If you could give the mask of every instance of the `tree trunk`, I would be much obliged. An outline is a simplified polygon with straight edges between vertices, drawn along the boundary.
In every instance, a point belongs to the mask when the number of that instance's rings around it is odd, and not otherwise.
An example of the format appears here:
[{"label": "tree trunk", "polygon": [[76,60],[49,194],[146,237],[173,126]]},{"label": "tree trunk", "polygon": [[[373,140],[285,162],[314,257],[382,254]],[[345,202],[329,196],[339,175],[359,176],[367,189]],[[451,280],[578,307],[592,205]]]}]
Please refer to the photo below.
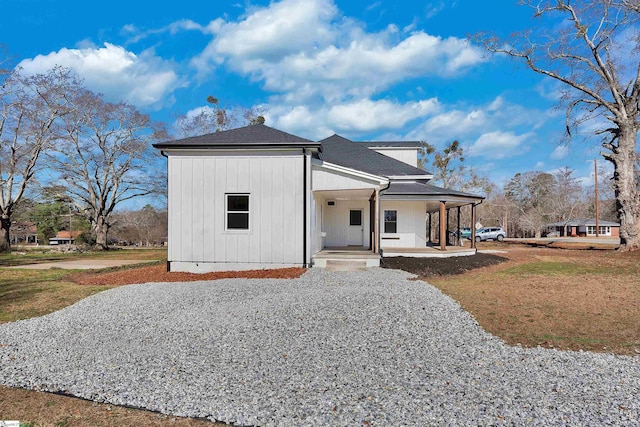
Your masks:
[{"label": "tree trunk", "polygon": [[109,225],[108,225],[103,217],[99,217],[94,224],[94,230],[96,237],[96,248],[101,249],[108,249],[108,245],[107,234],[109,229]]},{"label": "tree trunk", "polygon": [[11,252],[10,239],[10,232],[11,220],[9,216],[3,215],[0,218],[0,253],[7,253]]},{"label": "tree trunk", "polygon": [[618,138],[618,147],[617,152],[609,156],[614,165],[614,185],[616,197],[616,208],[620,225],[620,251],[631,251],[640,250],[640,201],[636,185],[635,168],[637,131],[634,126],[620,126],[620,132]]}]

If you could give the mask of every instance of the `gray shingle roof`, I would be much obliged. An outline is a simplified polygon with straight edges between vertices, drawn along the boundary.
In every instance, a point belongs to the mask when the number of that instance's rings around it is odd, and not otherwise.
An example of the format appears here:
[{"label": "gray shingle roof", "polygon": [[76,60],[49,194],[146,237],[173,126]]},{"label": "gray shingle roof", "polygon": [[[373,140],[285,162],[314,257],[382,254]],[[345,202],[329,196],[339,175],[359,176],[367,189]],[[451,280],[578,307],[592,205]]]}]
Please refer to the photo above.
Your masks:
[{"label": "gray shingle roof", "polygon": [[172,141],[153,144],[154,147],[159,149],[178,148],[206,148],[227,147],[231,146],[236,147],[260,147],[264,146],[283,147],[319,147],[320,144],[307,139],[281,131],[262,124],[257,124],[234,129]]},{"label": "gray shingle roof", "polygon": [[407,176],[424,175],[426,180],[430,178],[430,173],[400,161],[384,155],[368,148],[365,144],[354,142],[338,135],[334,135],[321,141],[322,145],[322,151],[319,155],[320,159],[327,162],[380,176]]},{"label": "gray shingle roof", "polygon": [[392,182],[388,188],[382,192],[382,195],[409,195],[434,196],[443,195],[479,199],[484,199],[484,197],[468,193],[447,189],[426,183],[414,182],[406,183],[408,182]]},{"label": "gray shingle roof", "polygon": [[422,141],[367,141],[365,142],[357,142],[363,144],[368,147],[383,148],[422,148]]}]

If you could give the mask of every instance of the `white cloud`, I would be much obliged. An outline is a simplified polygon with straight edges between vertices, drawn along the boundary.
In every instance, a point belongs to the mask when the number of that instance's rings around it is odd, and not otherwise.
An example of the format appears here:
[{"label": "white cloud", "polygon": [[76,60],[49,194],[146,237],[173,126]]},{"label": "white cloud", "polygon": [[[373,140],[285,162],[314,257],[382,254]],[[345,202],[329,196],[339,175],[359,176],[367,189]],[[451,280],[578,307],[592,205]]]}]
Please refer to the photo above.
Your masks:
[{"label": "white cloud", "polygon": [[268,112],[265,116],[267,124],[309,138],[324,138],[334,133],[338,133],[348,137],[356,134],[384,130],[399,130],[410,121],[419,119],[435,112],[440,107],[436,98],[416,102],[400,103],[384,100],[373,101],[366,99],[345,103],[312,108],[305,106],[291,106],[272,104],[265,107]]},{"label": "white cloud", "polygon": [[[332,0],[281,0],[266,7],[252,9],[239,21],[214,20],[207,28],[214,38],[198,57],[192,59],[192,64],[202,74],[223,63],[233,70],[263,83],[265,89],[275,92],[294,92],[310,97],[319,96],[328,101],[344,101],[352,97],[359,98],[370,96],[408,78],[430,76],[452,77],[483,61],[483,51],[456,37],[441,38],[418,30],[410,33],[401,32],[394,23],[378,33],[367,33],[362,24],[341,16]],[[299,95],[298,102],[309,100]]]},{"label": "white cloud", "polygon": [[441,146],[455,139],[463,142],[477,139],[480,135],[498,130],[507,131],[516,131],[520,133],[530,132],[539,128],[547,122],[550,117],[547,111],[533,109],[509,102],[504,96],[500,95],[490,102],[483,105],[440,105],[437,114],[432,115],[414,129],[408,132],[406,137],[413,140],[425,140],[437,146]]},{"label": "white cloud", "polygon": [[568,146],[566,145],[561,145],[556,147],[550,155],[551,158],[555,160],[560,160],[564,158],[569,154],[570,150]]},{"label": "white cloud", "polygon": [[400,104],[384,100],[378,101],[374,101],[367,99],[359,101],[330,107],[327,116],[328,122],[334,125],[339,129],[346,131],[353,130],[364,131],[368,131],[380,129],[397,129],[403,127],[407,122],[427,115],[435,111],[438,107],[438,103],[436,99]]},{"label": "white cloud", "polygon": [[216,37],[212,42],[218,55],[240,58],[246,61],[254,59],[265,60],[280,58],[286,55],[308,50],[318,43],[324,45],[333,39],[331,28],[327,25],[337,14],[337,9],[331,1],[323,0],[300,1],[296,0],[284,0],[280,2],[271,3],[269,7],[253,9],[243,20],[236,22],[226,22],[220,18],[214,21],[207,27]]},{"label": "white cloud", "polygon": [[106,42],[102,48],[88,47],[77,49],[69,49],[65,48],[47,55],[39,55],[32,59],[23,60],[19,65],[28,74],[42,73],[56,66],[63,66],[74,70],[84,80],[85,86],[96,92],[104,93],[107,98],[112,101],[118,101],[125,100],[139,107],[161,107],[173,91],[184,84],[173,70],[169,63],[154,55],[150,50],[137,55],[121,47]]},{"label": "white cloud", "polygon": [[527,149],[521,145],[524,141],[533,135],[530,133],[518,135],[510,131],[506,132],[496,131],[483,134],[469,147],[468,152],[469,156],[476,157],[481,156],[493,159],[501,159],[521,153]]},{"label": "white cloud", "polygon": [[439,1],[435,2],[432,2],[428,4],[427,3],[425,15],[428,19],[433,17],[435,16],[444,9],[447,5],[448,4],[443,1]]},{"label": "white cloud", "polygon": [[122,27],[121,32],[129,37],[126,43],[136,43],[152,35],[167,33],[174,35],[182,31],[197,31],[205,33],[207,28],[191,20],[183,19],[174,22],[162,28],[143,31],[134,25],[132,24],[128,24]]}]

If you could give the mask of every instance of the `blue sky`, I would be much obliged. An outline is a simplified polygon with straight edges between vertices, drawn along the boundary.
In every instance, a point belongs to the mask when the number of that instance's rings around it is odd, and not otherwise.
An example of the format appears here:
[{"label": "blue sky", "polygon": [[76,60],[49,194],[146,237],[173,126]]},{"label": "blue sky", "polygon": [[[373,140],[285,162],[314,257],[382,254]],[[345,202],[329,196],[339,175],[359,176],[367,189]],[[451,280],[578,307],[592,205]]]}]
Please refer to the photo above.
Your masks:
[{"label": "blue sky", "polygon": [[556,108],[556,84],[503,57],[492,56],[467,41],[467,36],[480,31],[494,31],[503,37],[536,24],[529,9],[517,5],[517,0],[476,1],[468,0],[405,1],[311,0],[256,1],[239,3],[185,0],[142,2],[116,0],[90,6],[80,0],[2,0],[3,19],[0,23],[0,44],[4,44],[28,72],[44,71],[57,64],[73,68],[83,77],[87,86],[114,101],[125,99],[170,127],[176,116],[205,107],[207,95],[215,95],[224,107],[263,107],[267,125],[311,139],[321,139],[336,133],[354,140],[425,140],[439,147],[457,138],[467,150],[467,163],[484,173],[500,187],[516,173],[533,170],[550,171],[566,166],[576,169],[576,176],[589,184],[593,158],[598,153],[596,141],[575,140],[568,146],[563,145],[564,112]]}]

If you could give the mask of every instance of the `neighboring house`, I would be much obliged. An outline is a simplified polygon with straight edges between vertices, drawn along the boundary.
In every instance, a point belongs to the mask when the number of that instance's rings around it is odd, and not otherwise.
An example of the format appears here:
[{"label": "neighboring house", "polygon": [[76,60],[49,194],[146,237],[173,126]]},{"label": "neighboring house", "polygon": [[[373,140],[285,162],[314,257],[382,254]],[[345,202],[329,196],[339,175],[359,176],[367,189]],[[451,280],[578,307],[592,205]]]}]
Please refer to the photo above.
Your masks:
[{"label": "neighboring house", "polygon": [[38,231],[37,226],[34,222],[26,221],[12,223],[11,229],[11,239],[14,244],[18,244],[22,243],[27,244],[38,244]]},{"label": "neighboring house", "polygon": [[[175,141],[154,144],[168,159],[168,205],[169,225],[168,270],[197,272],[321,265],[318,254],[327,249],[346,250],[368,250],[375,255],[367,265],[379,265],[381,250],[419,252],[427,247],[432,223],[432,213],[439,213],[438,218],[448,218],[449,209],[469,206],[474,217],[475,207],[484,197],[445,189],[429,184],[433,175],[416,167],[420,142],[395,142],[373,143],[354,142],[336,135],[318,142],[295,136],[264,125],[251,126]],[[446,251],[447,221],[439,221],[440,250]]]},{"label": "neighboring house", "polygon": [[[563,222],[559,222],[548,224],[546,228],[547,236],[562,237],[596,237],[596,219],[575,219],[575,220]],[[599,220],[597,226],[599,229],[598,235],[605,237],[619,237],[619,232],[620,224],[614,222]]]},{"label": "neighboring house", "polygon": [[75,244],[75,240],[77,236],[83,233],[80,231],[74,231],[62,230],[57,233],[55,237],[49,239],[49,245]]}]

